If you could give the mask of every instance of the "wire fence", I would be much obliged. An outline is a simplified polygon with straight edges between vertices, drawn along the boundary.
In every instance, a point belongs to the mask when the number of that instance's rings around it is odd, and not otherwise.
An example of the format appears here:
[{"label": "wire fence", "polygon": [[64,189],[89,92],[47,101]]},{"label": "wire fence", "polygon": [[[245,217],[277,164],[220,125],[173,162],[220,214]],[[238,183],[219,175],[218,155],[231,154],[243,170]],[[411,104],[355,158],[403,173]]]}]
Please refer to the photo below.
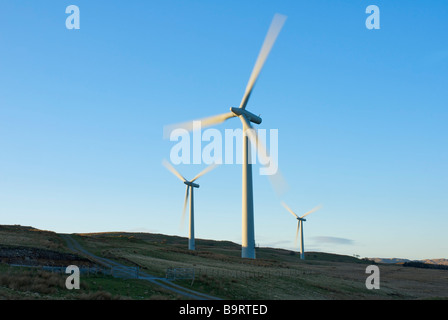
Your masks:
[{"label": "wire fence", "polygon": [[169,280],[187,279],[191,279],[194,280],[196,272],[195,268],[167,268],[166,271],[166,279]]},{"label": "wire fence", "polygon": [[242,279],[258,278],[279,277],[298,277],[315,273],[310,271],[291,269],[280,269],[259,270],[255,269],[251,270],[227,269],[224,269],[209,267],[196,267],[192,268],[166,268],[166,277],[168,280],[189,279],[198,278],[202,276],[219,278]]},{"label": "wire fence", "polygon": [[[166,269],[165,278],[171,281],[183,279],[196,279],[204,276],[209,277],[235,279],[267,278],[278,277],[298,277],[315,273],[316,272],[302,270],[281,268],[264,270],[255,268],[251,270],[229,269],[225,269],[209,267],[170,267]],[[140,267],[118,266],[111,267],[99,266],[82,267],[82,265],[79,269],[80,273],[86,275],[108,275],[116,278],[131,279],[138,279],[140,276]],[[50,272],[54,272],[62,274],[66,274],[66,266],[43,266],[21,265],[11,264],[11,266],[35,268]]]},{"label": "wire fence", "polygon": [[[100,266],[86,267],[79,267],[80,274],[89,275],[109,275],[118,278],[139,278],[140,269],[138,266],[136,267],[118,266],[120,267],[104,267]],[[32,268],[55,273],[66,274],[67,266],[38,266],[28,265],[10,264],[10,266],[17,267],[21,267]]]},{"label": "wire fence", "polygon": [[198,277],[202,275],[212,277],[232,278],[239,279],[256,278],[279,277],[294,277],[301,276],[307,274],[312,274],[308,271],[289,269],[256,270],[246,270],[209,268],[202,268],[196,268],[195,271],[196,276]]}]

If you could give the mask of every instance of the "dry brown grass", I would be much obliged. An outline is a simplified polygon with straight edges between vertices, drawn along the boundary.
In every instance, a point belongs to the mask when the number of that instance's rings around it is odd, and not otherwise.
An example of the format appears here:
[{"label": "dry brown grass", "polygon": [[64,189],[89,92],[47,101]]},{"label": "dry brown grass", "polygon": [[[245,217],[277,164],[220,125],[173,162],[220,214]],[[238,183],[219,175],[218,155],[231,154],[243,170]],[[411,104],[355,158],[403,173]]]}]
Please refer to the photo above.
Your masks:
[{"label": "dry brown grass", "polygon": [[58,251],[66,251],[65,243],[61,240],[60,236],[54,232],[41,230],[30,227],[26,227],[17,225],[0,225],[0,236],[1,242],[0,244],[10,246],[24,246],[36,248],[53,250]]},{"label": "dry brown grass", "polygon": [[[307,253],[307,260],[303,261],[299,259],[298,255],[286,250],[267,248],[257,248],[257,260],[240,259],[240,245],[223,241],[197,240],[197,251],[192,252],[187,249],[187,240],[184,238],[142,233],[103,233],[97,234],[74,235],[73,238],[79,241],[83,247],[94,254],[116,260],[128,265],[139,266],[143,272],[163,277],[167,268],[176,267],[193,267],[198,272],[192,286],[191,280],[179,281],[184,286],[226,299],[242,300],[247,299],[289,300],[308,299],[435,299],[448,297],[448,270],[424,269],[394,265],[380,265],[381,290],[367,290],[365,286],[366,275],[365,270],[369,262],[359,260],[352,257],[320,253]],[[21,245],[32,242],[37,236],[39,245],[43,246],[59,242],[57,234],[45,232],[41,233],[31,230],[19,230],[26,240]],[[28,281],[18,279],[14,281],[3,278],[0,287],[30,290],[43,293],[49,289],[39,288],[38,281],[33,289]],[[100,287],[95,287],[96,294],[86,292],[85,299],[121,299],[116,291],[104,290]],[[170,299],[176,298],[163,292],[144,288],[141,294],[152,299]],[[11,228],[9,241],[17,236]],[[131,296],[127,292],[130,288],[121,288],[125,296]],[[0,227],[0,232],[8,233]],[[52,239],[49,243],[46,235]]]},{"label": "dry brown grass", "polygon": [[36,293],[40,295],[46,295],[55,294],[59,290],[65,288],[65,278],[59,274],[47,272],[37,269],[25,270],[20,272],[12,268],[0,274],[0,287],[5,287],[16,291]]},{"label": "dry brown grass", "polygon": [[[266,248],[258,249],[256,260],[240,259],[240,246],[226,242],[215,242],[208,240],[197,240],[197,252],[188,251],[186,239],[161,235],[139,234],[106,233],[92,235],[86,234],[78,238],[86,248],[105,254],[110,258],[138,266],[144,271],[162,277],[168,267],[193,267],[198,271],[192,289],[227,299],[262,299],[285,300],[308,299],[428,299],[448,297],[448,270],[431,270],[389,265],[380,265],[381,290],[369,290],[364,286],[367,276],[365,272],[368,262],[359,260],[353,257],[334,255],[322,253],[308,253],[308,259],[303,261],[289,251]],[[191,279],[179,282],[188,288],[191,284]]]},{"label": "dry brown grass", "polygon": [[98,291],[94,292],[82,293],[76,297],[78,298],[76,299],[83,300],[127,300],[126,298],[120,295],[114,295],[109,292],[105,291]]}]

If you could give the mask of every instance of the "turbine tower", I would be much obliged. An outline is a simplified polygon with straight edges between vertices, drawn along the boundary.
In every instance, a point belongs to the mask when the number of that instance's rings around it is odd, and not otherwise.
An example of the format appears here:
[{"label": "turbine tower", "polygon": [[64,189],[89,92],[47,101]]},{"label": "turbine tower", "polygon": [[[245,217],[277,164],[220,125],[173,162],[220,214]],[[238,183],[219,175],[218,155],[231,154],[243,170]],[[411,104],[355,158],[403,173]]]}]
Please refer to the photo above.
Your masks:
[{"label": "turbine tower", "polygon": [[[255,259],[255,243],[254,220],[253,188],[252,179],[252,165],[249,160],[249,155],[250,143],[252,143],[257,147],[258,155],[266,160],[262,163],[268,163],[265,158],[268,158],[264,145],[259,141],[258,136],[254,129],[252,128],[251,123],[259,124],[263,121],[260,117],[246,110],[246,107],[257,79],[278,35],[280,32],[286,20],[286,16],[276,14],[273,19],[262,46],[248,82],[245,92],[238,108],[231,107],[229,112],[201,119],[201,127],[212,126],[223,122],[230,118],[237,117],[241,120],[243,129],[243,148],[242,171],[242,258],[248,258]],[[171,130],[182,128],[192,132],[194,120],[180,124],[172,125],[164,128],[170,132]],[[271,182],[276,178],[280,178],[278,171],[276,175],[270,176]]]},{"label": "turbine tower", "polygon": [[300,231],[301,242],[300,255],[300,259],[305,259],[304,252],[304,246],[303,227],[303,222],[306,221],[305,216],[309,215],[311,213],[316,211],[321,208],[321,205],[320,205],[309,211],[302,216],[300,217],[294,212],[283,202],[282,203],[282,204],[298,221],[297,229],[296,233],[294,246],[296,247],[297,245],[297,239]]},{"label": "turbine tower", "polygon": [[183,224],[185,217],[186,208],[188,203],[188,197],[190,201],[189,226],[189,237],[188,244],[189,250],[195,250],[194,224],[194,188],[199,188],[200,186],[194,182],[199,178],[213,169],[218,165],[212,164],[206,168],[195,177],[189,181],[182,176],[167,160],[163,160],[163,165],[177,177],[187,186],[186,191],[184,203],[182,216],[182,220],[181,224]]}]

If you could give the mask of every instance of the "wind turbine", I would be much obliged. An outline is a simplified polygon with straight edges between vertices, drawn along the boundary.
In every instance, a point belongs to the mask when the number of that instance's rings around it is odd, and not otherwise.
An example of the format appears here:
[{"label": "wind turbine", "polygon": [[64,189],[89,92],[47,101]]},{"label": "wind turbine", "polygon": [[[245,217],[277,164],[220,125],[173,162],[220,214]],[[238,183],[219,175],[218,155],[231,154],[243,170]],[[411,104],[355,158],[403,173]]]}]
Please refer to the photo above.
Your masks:
[{"label": "wind turbine", "polygon": [[218,165],[214,164],[209,166],[202,171],[191,180],[189,181],[182,176],[167,160],[163,160],[163,165],[177,177],[187,186],[186,191],[183,209],[182,218],[182,225],[185,218],[185,214],[189,196],[190,196],[189,230],[189,239],[188,243],[189,250],[195,250],[194,224],[194,188],[199,188],[200,186],[194,182],[199,178],[213,169]]},{"label": "wind turbine", "polygon": [[304,252],[304,247],[303,228],[303,222],[306,221],[305,217],[311,213],[315,212],[316,211],[321,208],[321,205],[320,205],[309,211],[302,216],[300,217],[294,212],[283,202],[282,201],[282,205],[298,220],[297,230],[296,233],[294,246],[297,246],[297,239],[300,231],[301,235],[301,244],[300,257],[301,259],[305,259]]},{"label": "wind turbine", "polygon": [[[264,41],[248,82],[245,92],[238,108],[231,107],[229,112],[201,119],[201,127],[213,126],[223,122],[233,117],[237,117],[241,120],[243,128],[242,190],[242,258],[248,258],[255,259],[254,211],[253,198],[252,169],[252,165],[248,159],[249,155],[250,141],[257,147],[259,155],[265,159],[264,164],[268,157],[264,146],[259,140],[257,133],[253,129],[250,123],[260,124],[262,120],[260,117],[246,110],[246,107],[257,79],[278,35],[280,32],[286,20],[286,16],[275,14]],[[182,128],[192,132],[195,121],[190,121],[180,124],[169,126],[170,130]],[[269,177],[273,182],[272,178],[279,178],[278,171],[277,174]]]}]

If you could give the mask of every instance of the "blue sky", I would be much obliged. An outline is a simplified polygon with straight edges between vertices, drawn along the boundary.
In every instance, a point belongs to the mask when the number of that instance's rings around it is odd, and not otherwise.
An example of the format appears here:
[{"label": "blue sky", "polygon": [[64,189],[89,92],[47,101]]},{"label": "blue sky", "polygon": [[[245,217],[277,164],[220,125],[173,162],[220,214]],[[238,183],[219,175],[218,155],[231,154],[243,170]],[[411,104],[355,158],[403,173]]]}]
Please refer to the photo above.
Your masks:
[{"label": "blue sky", "polygon": [[[279,203],[283,200],[300,215],[321,203],[324,208],[308,217],[305,227],[305,249],[357,255],[363,257],[448,258],[448,160],[448,115],[447,104],[448,46],[446,40],[448,5],[445,1],[188,1],[21,1],[3,0],[0,7],[0,223],[28,225],[59,232],[142,231],[187,236],[187,228],[179,229],[185,186],[160,165],[175,143],[163,138],[163,126],[225,112],[240,102],[251,71],[273,15],[279,13],[289,16],[258,80],[247,108],[264,119],[259,128],[279,130],[279,166],[291,187],[280,199],[273,191],[266,177],[254,175],[256,244],[293,249],[296,221]],[[241,165],[221,166],[198,181],[202,187],[195,192],[196,237],[241,242]],[[66,30],[66,7],[72,4],[80,6],[81,30]],[[371,4],[380,7],[380,30],[367,30],[365,8]],[[206,165],[180,165],[177,169],[189,179]],[[232,119],[216,128],[240,128],[240,121]]]}]

